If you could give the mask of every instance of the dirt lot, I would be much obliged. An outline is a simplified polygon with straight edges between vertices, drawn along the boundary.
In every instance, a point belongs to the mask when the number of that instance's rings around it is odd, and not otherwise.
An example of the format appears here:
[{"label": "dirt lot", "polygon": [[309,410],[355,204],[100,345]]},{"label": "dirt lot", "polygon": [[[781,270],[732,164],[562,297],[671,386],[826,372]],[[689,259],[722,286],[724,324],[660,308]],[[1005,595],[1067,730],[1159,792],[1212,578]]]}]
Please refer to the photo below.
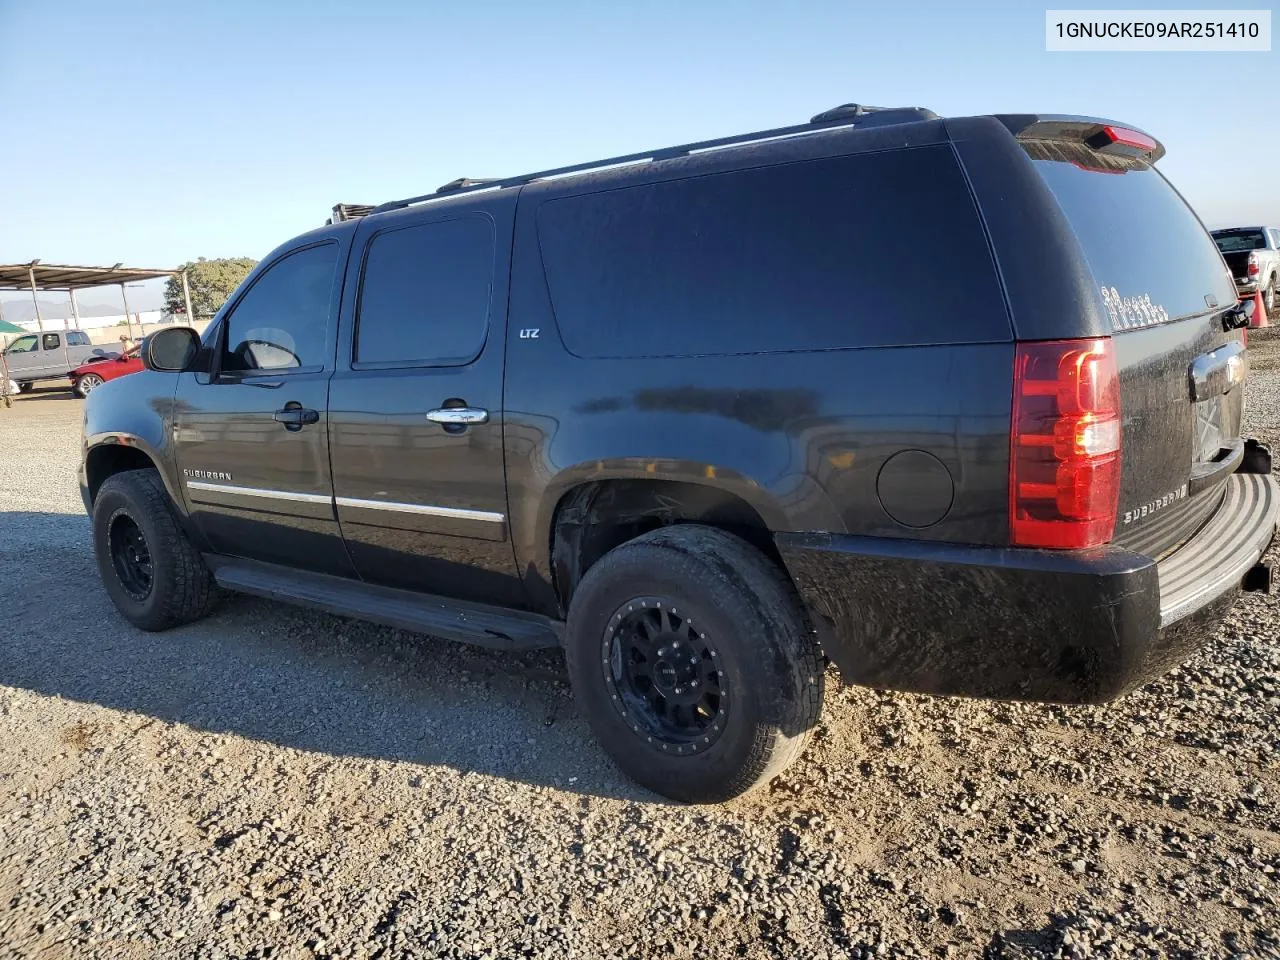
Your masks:
[{"label": "dirt lot", "polygon": [[[249,599],[227,600],[211,620],[164,635],[141,634],[118,619],[98,583],[74,480],[81,403],[43,391],[0,410],[0,910],[0,957],[605,957],[638,956],[782,958],[867,956],[1150,957],[1280,957],[1280,678],[1280,617],[1275,599],[1245,596],[1196,661],[1106,709],[938,700],[829,685],[824,723],[809,754],[771,789],[724,808],[673,807],[628,785],[603,757],[574,708],[558,657],[493,655]],[[1249,428],[1280,447],[1280,338],[1253,335]]]}]

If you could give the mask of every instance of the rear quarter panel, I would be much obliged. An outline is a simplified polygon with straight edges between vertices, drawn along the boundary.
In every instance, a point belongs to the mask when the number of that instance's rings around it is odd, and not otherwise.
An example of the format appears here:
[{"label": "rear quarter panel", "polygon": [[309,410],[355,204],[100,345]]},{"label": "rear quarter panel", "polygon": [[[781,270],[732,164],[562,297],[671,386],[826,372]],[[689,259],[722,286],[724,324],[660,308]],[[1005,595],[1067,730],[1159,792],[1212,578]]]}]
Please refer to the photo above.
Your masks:
[{"label": "rear quarter panel", "polygon": [[[561,341],[547,290],[530,203],[521,196],[513,260],[505,396],[508,497],[516,559],[535,603],[551,611],[556,603],[549,564],[555,509],[565,494],[581,483],[615,478],[669,480],[707,484],[747,501],[772,531],[818,531],[969,543],[1007,542],[1007,487],[1012,343],[876,348],[727,356],[636,359],[584,359],[570,353]],[[923,449],[943,463],[952,485],[940,519],[924,528],[897,523],[883,508],[877,490],[882,470],[894,454]],[[910,309],[894,321],[909,331]]]}]

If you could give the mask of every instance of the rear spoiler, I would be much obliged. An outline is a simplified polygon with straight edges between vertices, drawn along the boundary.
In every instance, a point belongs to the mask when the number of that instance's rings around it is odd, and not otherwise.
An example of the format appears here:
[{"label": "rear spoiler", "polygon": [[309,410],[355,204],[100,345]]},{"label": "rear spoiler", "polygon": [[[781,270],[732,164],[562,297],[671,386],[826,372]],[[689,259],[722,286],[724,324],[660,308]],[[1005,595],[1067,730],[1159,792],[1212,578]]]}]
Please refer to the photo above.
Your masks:
[{"label": "rear spoiler", "polygon": [[1133,126],[1098,118],[1056,115],[1001,115],[996,118],[1019,140],[1047,140],[1082,144],[1101,153],[1140,159],[1153,164],[1165,155],[1165,147],[1152,136]]}]

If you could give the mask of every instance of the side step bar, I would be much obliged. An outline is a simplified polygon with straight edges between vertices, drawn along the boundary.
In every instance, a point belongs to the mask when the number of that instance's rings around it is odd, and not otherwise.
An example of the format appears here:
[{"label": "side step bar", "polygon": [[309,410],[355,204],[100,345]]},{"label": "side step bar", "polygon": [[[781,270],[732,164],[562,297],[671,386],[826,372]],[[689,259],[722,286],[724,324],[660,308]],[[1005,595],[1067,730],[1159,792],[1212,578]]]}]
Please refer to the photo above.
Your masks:
[{"label": "side step bar", "polygon": [[449,640],[502,650],[519,650],[559,646],[564,624],[543,616],[371,584],[330,575],[301,571],[262,562],[205,554],[205,560],[219,586],[227,590],[254,595]]}]

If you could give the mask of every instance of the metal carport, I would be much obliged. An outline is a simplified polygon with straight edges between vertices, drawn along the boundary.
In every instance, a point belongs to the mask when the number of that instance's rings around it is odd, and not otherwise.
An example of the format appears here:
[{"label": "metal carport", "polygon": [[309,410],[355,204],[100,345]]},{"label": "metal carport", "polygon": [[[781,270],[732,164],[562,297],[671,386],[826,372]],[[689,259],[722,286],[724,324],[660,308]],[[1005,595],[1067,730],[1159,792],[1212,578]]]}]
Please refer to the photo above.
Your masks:
[{"label": "metal carport", "polygon": [[[187,322],[193,321],[188,281],[185,271],[170,269],[154,269],[125,267],[121,262],[109,267],[100,267],[46,264],[38,259],[20,264],[0,264],[0,290],[30,290],[35,308],[38,330],[44,333],[44,324],[37,295],[38,291],[64,291],[69,293],[74,330],[81,328],[75,293],[80,289],[119,284],[129,334],[132,338],[132,324],[125,285],[132,282],[175,276],[181,276]],[[7,367],[0,352],[0,373],[6,386],[8,381]],[[8,404],[7,390],[0,390]]]}]

